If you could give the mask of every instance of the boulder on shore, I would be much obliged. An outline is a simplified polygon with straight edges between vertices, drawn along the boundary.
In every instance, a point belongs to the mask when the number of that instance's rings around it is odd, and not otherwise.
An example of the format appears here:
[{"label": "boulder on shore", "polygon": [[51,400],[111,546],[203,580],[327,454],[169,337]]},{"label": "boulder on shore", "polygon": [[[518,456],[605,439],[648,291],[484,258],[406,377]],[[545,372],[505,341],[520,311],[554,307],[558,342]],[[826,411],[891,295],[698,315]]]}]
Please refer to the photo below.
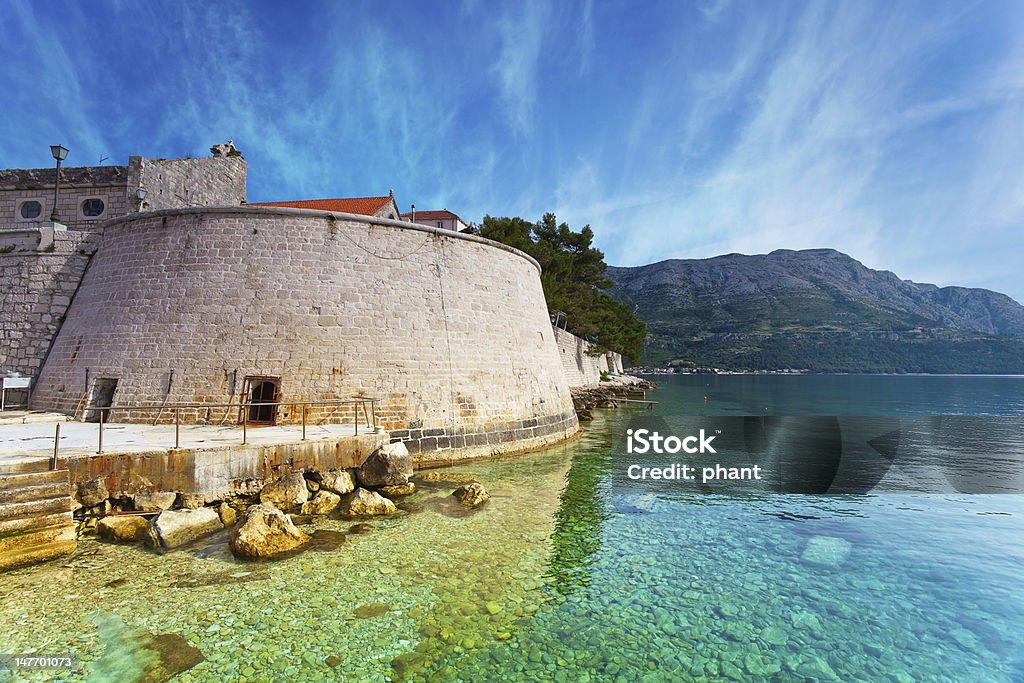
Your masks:
[{"label": "boulder on shore", "polygon": [[460,487],[451,494],[458,499],[459,503],[466,507],[475,508],[480,506],[487,502],[490,498],[489,494],[481,484],[477,482],[473,482]]},{"label": "boulder on shore", "polygon": [[232,553],[237,557],[248,559],[260,559],[270,557],[293,550],[309,541],[310,537],[295,526],[287,514],[270,504],[262,503],[248,507],[243,514],[239,523],[232,532],[229,544]]},{"label": "boulder on shore", "polygon": [[148,543],[156,548],[169,549],[176,548],[200,537],[217,531],[223,528],[220,518],[216,510],[204,507],[204,508],[180,510],[164,510],[150,522],[148,532]]},{"label": "boulder on shore", "polygon": [[192,509],[196,509],[202,507],[206,504],[206,500],[204,494],[191,492],[181,492],[177,494],[177,506],[181,508]]},{"label": "boulder on shore", "polygon": [[280,510],[287,511],[296,510],[309,500],[309,492],[303,474],[299,472],[292,472],[273,481],[264,486],[260,493],[260,502],[270,504]]},{"label": "boulder on shore", "polygon": [[340,496],[332,492],[325,490],[320,490],[306,503],[301,506],[301,514],[306,515],[327,515],[339,506],[341,500]]},{"label": "boulder on shore", "polygon": [[109,496],[108,490],[102,477],[97,478],[79,483],[77,491],[78,499],[84,507],[91,507],[97,505],[106,500]]},{"label": "boulder on shore", "polygon": [[397,509],[392,501],[376,493],[363,488],[358,488],[353,492],[342,497],[340,508],[343,515],[352,517],[376,516],[396,513]]},{"label": "boulder on shore", "polygon": [[385,445],[370,455],[358,469],[357,477],[361,486],[373,488],[387,486],[406,485],[413,473],[412,460],[408,450],[404,443],[396,442]]},{"label": "boulder on shore", "polygon": [[140,511],[148,511],[167,510],[173,508],[178,496],[177,492],[147,492],[145,493],[138,493],[132,496],[132,502],[133,510]]},{"label": "boulder on shore", "polygon": [[313,475],[314,480],[318,482],[321,489],[325,489],[337,494],[342,495],[352,492],[355,488],[355,481],[352,475],[348,470],[342,469],[333,469],[326,472],[315,472]]},{"label": "boulder on shore", "polygon": [[116,515],[105,517],[99,520],[96,529],[99,535],[108,540],[122,542],[142,542],[147,539],[150,522],[147,518],[139,515]]},{"label": "boulder on shore", "polygon": [[218,514],[224,527],[231,527],[237,522],[237,511],[229,505],[226,501],[222,501],[218,509]]}]

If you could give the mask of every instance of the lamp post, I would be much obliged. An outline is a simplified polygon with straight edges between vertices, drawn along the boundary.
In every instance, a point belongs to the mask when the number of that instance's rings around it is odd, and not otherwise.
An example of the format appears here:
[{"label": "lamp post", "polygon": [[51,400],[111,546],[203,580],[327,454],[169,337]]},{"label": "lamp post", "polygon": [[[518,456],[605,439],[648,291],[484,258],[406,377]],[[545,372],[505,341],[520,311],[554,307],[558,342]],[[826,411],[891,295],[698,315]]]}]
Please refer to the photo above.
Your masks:
[{"label": "lamp post", "polygon": [[61,162],[66,159],[69,150],[61,145],[50,146],[52,156],[56,161],[56,171],[54,195],[53,209],[50,218],[51,222],[59,222],[60,218],[57,204],[58,200],[59,185],[60,179],[60,170]]},{"label": "lamp post", "polygon": [[136,192],[136,196],[138,200],[139,207],[138,210],[141,211],[143,204],[144,200],[147,195],[147,190],[143,187],[140,186]]}]

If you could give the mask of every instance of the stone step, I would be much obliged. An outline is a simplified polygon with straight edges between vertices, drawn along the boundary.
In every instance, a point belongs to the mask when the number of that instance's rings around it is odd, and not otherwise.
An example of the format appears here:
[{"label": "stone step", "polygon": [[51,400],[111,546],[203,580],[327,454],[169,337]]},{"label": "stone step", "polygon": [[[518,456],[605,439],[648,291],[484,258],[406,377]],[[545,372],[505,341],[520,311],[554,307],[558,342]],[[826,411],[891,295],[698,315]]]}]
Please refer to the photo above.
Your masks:
[{"label": "stone step", "polygon": [[76,530],[74,525],[62,520],[61,523],[45,526],[35,526],[31,529],[9,532],[0,532],[0,555],[19,549],[23,550],[35,547],[63,541],[76,541]]},{"label": "stone step", "polygon": [[6,462],[0,463],[0,476],[28,473],[51,471],[51,462],[50,458],[30,458],[28,459],[21,459],[11,462]]},{"label": "stone step", "polygon": [[0,488],[6,488],[27,485],[31,485],[61,481],[67,482],[69,478],[68,470],[63,468],[62,469],[52,470],[48,469],[32,472],[8,473],[0,473]]},{"label": "stone step", "polygon": [[13,549],[5,552],[0,552],[0,571],[4,571],[51,560],[71,554],[76,550],[76,544],[73,535],[70,540],[63,539],[40,545]]},{"label": "stone step", "polygon": [[71,510],[39,514],[31,512],[22,515],[0,520],[0,535],[12,533],[22,532],[36,528],[41,528],[63,524],[74,525],[74,519]]},{"label": "stone step", "polygon": [[0,473],[0,571],[45,561],[71,553],[76,549],[76,528],[72,515],[72,497],[68,469],[49,471],[49,462],[45,460],[45,467],[30,468],[26,465]]},{"label": "stone step", "polygon": [[5,489],[0,481],[0,505],[10,503],[36,501],[70,495],[69,486],[66,480],[57,482],[20,486]]},{"label": "stone step", "polygon": [[65,495],[38,500],[4,503],[0,504],[0,521],[56,512],[70,512],[72,503],[71,496],[68,492]]}]

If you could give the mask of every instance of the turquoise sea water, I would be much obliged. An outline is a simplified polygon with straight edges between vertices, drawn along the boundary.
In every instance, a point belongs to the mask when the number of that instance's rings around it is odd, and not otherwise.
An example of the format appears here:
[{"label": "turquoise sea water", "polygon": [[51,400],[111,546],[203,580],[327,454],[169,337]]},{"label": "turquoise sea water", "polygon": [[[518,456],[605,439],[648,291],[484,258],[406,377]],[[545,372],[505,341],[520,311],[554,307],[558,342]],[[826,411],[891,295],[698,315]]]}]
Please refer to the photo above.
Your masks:
[{"label": "turquoise sea water", "polygon": [[[399,517],[373,522],[369,534],[348,533],[352,522],[324,519],[317,527],[346,533],[345,544],[272,563],[246,564],[231,559],[222,538],[160,557],[139,548],[88,542],[70,563],[13,571],[0,581],[0,628],[6,652],[75,653],[83,662],[76,673],[18,673],[13,680],[139,680],[130,674],[167,657],[152,638],[179,638],[202,653],[203,660],[174,678],[181,681],[388,680],[501,681],[1024,681],[1024,495],[882,494],[827,496],[763,494],[713,495],[670,486],[633,493],[612,485],[612,476],[626,461],[611,447],[625,411],[599,411],[582,437],[567,445],[511,459],[465,464],[446,471],[482,480],[494,497],[482,511],[464,517],[445,503],[453,483],[424,484]],[[980,377],[659,376],[656,412],[665,415],[1024,415],[1024,378]],[[1024,435],[1005,419],[995,435],[1002,448],[1024,449]]]}]

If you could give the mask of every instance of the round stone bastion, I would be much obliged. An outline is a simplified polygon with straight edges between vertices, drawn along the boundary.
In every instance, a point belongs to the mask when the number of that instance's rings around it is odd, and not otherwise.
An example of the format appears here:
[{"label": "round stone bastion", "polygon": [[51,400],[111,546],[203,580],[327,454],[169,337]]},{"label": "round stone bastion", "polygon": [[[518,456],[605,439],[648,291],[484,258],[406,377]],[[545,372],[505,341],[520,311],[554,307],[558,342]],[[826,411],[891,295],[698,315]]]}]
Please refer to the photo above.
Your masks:
[{"label": "round stone bastion", "polygon": [[[297,424],[303,419],[301,406],[279,406],[271,412],[243,411],[240,403],[272,397],[281,402],[375,398],[377,424],[404,441],[420,463],[531,449],[571,437],[579,428],[545,303],[538,264],[522,252],[482,238],[397,221],[319,211],[266,207],[201,208],[140,213],[106,222],[100,246],[86,272],[39,377],[32,398],[33,407],[98,419],[97,406],[113,405],[110,422],[174,422],[173,412],[140,409],[179,404],[203,404],[178,411],[182,423],[233,424],[243,421]],[[353,406],[307,406],[306,423],[354,420]]]}]

